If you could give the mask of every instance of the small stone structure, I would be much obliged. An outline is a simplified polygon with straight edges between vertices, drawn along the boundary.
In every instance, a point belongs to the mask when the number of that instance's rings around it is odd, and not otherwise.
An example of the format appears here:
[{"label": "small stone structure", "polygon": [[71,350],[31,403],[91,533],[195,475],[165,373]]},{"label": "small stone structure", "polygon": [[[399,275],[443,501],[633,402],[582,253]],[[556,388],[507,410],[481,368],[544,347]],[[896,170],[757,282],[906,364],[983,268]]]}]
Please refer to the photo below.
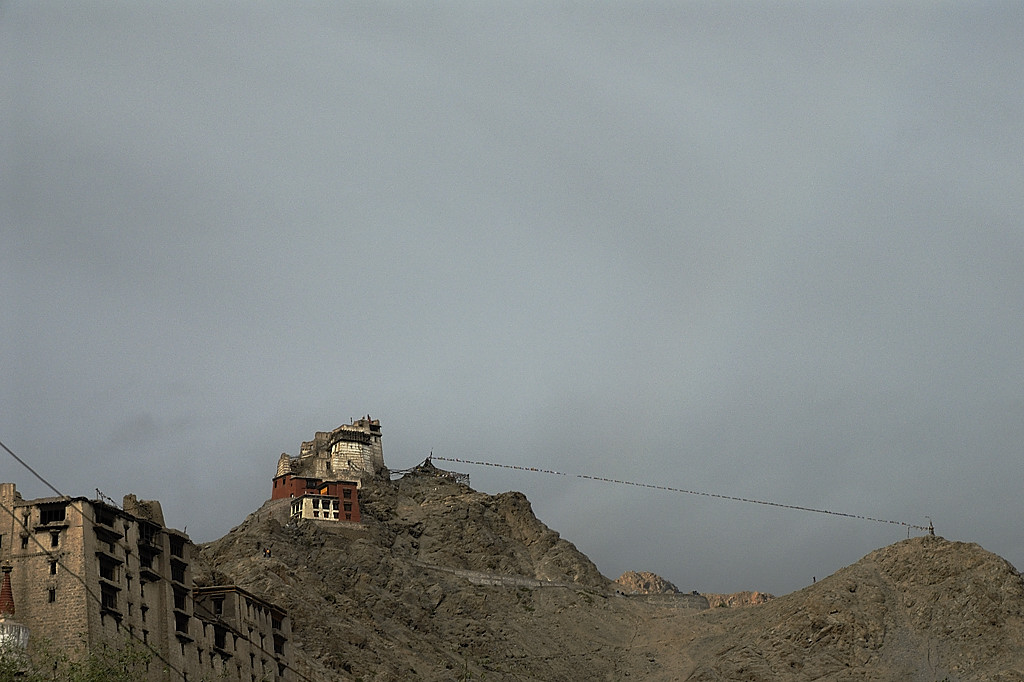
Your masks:
[{"label": "small stone structure", "polygon": [[404,478],[406,476],[430,476],[443,479],[468,486],[470,485],[470,476],[467,474],[445,470],[435,467],[432,463],[432,456],[428,456],[423,463],[408,469],[390,471],[391,476],[398,475]]}]

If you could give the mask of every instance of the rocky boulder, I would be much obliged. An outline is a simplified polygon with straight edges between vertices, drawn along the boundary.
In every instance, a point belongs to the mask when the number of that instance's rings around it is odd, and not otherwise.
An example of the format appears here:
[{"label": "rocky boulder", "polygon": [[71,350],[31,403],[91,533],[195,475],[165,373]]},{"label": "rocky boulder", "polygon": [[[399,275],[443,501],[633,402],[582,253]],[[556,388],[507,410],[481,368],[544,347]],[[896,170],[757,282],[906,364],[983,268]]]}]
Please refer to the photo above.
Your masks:
[{"label": "rocky boulder", "polygon": [[667,594],[680,592],[676,586],[655,573],[627,571],[614,581],[621,591],[628,594]]}]

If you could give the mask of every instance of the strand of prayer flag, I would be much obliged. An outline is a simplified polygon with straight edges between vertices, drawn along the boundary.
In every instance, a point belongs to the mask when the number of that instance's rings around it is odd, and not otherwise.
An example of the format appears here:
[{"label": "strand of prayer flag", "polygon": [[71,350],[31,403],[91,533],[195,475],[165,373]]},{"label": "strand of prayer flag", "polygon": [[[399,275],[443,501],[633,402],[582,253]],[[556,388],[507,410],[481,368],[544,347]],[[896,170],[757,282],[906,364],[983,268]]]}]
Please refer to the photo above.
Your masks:
[{"label": "strand of prayer flag", "polygon": [[930,527],[917,525],[904,522],[810,507],[707,492],[690,490],[681,488],[622,480],[584,474],[572,474],[548,469],[442,457],[431,454],[433,460],[472,465],[578,478],[617,484],[686,494],[795,510],[829,515],[900,526],[923,531],[931,531]]}]

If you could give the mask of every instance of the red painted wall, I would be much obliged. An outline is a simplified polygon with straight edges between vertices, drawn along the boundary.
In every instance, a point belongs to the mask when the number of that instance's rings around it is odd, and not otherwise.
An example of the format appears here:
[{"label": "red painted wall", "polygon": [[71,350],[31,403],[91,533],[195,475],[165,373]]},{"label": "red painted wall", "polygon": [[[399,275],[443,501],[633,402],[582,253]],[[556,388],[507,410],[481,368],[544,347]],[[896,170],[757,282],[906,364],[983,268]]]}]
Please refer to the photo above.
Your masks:
[{"label": "red painted wall", "polygon": [[359,522],[361,518],[359,504],[357,483],[347,481],[323,481],[314,478],[294,477],[289,473],[273,478],[272,499],[280,499],[294,497],[300,497],[307,494],[336,496],[340,500],[339,520],[354,522]]},{"label": "red painted wall", "polygon": [[302,477],[294,477],[289,473],[273,478],[272,499],[278,499],[301,496],[305,494],[318,494],[320,483],[319,479],[309,479]]}]

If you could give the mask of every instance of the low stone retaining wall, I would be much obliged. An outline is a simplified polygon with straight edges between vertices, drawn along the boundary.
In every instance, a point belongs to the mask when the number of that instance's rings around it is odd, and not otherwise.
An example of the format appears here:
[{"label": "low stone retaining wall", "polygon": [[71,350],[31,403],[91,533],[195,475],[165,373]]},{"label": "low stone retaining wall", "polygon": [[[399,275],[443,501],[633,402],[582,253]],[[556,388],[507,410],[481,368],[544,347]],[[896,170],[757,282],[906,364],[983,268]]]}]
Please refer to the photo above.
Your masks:
[{"label": "low stone retaining wall", "polygon": [[699,594],[677,593],[667,593],[663,594],[621,594],[626,598],[636,601],[641,601],[659,606],[702,611],[710,608],[709,602],[704,596]]}]

